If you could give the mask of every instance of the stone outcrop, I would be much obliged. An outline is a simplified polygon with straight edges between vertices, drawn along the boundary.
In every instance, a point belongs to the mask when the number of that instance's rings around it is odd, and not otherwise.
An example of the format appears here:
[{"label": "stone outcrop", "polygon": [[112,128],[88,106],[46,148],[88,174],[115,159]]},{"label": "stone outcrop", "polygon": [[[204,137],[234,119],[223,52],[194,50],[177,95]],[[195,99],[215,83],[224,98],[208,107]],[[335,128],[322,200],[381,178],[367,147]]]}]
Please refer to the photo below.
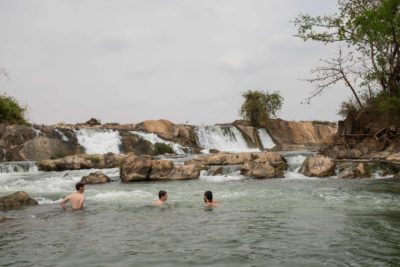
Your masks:
[{"label": "stone outcrop", "polygon": [[255,127],[243,125],[237,124],[239,125],[235,125],[240,131],[246,142],[250,149],[251,148],[261,148],[262,146],[257,130]]},{"label": "stone outcrop", "polygon": [[267,162],[262,163],[252,162],[247,162],[241,166],[241,174],[246,176],[251,177],[258,179],[275,178],[283,178],[284,174],[283,170],[279,168],[275,168],[272,166]]},{"label": "stone outcrop", "polygon": [[333,138],[337,131],[336,125],[332,123],[324,123],[305,121],[307,122],[287,121],[278,119],[274,119],[269,121],[265,127],[277,145],[277,149],[282,150],[302,150],[306,149],[311,150],[316,150],[325,145],[332,144]]},{"label": "stone outcrop", "polygon": [[85,123],[87,125],[93,126],[96,125],[101,125],[101,124],[100,120],[93,118],[92,118]]},{"label": "stone outcrop", "polygon": [[338,167],[338,178],[341,179],[346,179],[365,178],[370,178],[372,174],[371,175],[371,170],[367,163],[353,163],[349,163],[339,164]]},{"label": "stone outcrop", "polygon": [[154,145],[148,141],[143,139],[136,135],[126,131],[122,131],[124,132],[120,132],[122,146],[121,144],[121,149],[123,153],[132,153],[139,156],[142,155],[154,155],[155,152]]},{"label": "stone outcrop", "polygon": [[94,168],[97,169],[112,168],[119,167],[127,155],[116,154],[110,153],[105,154],[95,154],[91,155],[85,154],[73,155],[58,159],[50,160],[45,160],[38,162],[38,166],[39,170],[46,171],[58,171],[71,170],[90,169]]},{"label": "stone outcrop", "polygon": [[197,165],[193,164],[187,165],[174,165],[172,161],[162,160],[157,160],[151,157],[145,156],[137,156],[131,155],[124,161],[120,169],[120,173],[121,181],[126,182],[142,181],[157,180],[180,180],[195,179],[199,178],[201,167]]},{"label": "stone outcrop", "polygon": [[287,162],[283,156],[276,152],[255,152],[253,153],[246,152],[242,153],[220,153],[207,155],[203,155],[191,160],[186,161],[185,164],[190,164],[213,165],[241,165],[248,162],[265,163],[269,163],[272,167],[281,169],[286,171],[287,167]]},{"label": "stone outcrop", "polygon": [[25,206],[29,206],[38,205],[38,202],[29,196],[26,192],[20,191],[16,192],[16,193],[2,197],[0,199],[0,210],[5,210],[16,209],[21,208]]},{"label": "stone outcrop", "polygon": [[304,174],[305,176],[314,177],[324,177],[333,176],[335,173],[335,163],[331,158],[325,157],[321,155],[317,155],[319,156],[314,156],[306,158],[306,159],[303,163],[300,169],[300,173]]},{"label": "stone outcrop", "polygon": [[107,175],[102,172],[98,171],[99,172],[90,173],[89,175],[85,176],[82,177],[81,182],[85,184],[100,184],[107,183],[113,181]]}]

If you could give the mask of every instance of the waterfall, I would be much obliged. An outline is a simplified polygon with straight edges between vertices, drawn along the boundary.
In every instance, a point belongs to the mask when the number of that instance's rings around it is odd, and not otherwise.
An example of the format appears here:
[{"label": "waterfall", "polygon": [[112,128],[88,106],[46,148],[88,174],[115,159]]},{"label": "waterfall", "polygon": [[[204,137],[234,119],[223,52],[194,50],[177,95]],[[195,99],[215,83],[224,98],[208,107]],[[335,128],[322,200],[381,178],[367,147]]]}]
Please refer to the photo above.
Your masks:
[{"label": "waterfall", "polygon": [[271,149],[276,146],[275,145],[275,144],[270,136],[264,128],[259,128],[261,129],[257,129],[258,134],[261,142],[264,149]]},{"label": "waterfall", "polygon": [[253,149],[249,148],[244,138],[240,132],[236,127],[232,126],[215,125],[215,126],[195,126],[195,132],[197,140],[199,146],[205,149],[216,149],[220,151],[231,152],[251,152],[260,151],[257,149]]},{"label": "waterfall", "polygon": [[22,161],[20,162],[4,162],[0,163],[0,174],[19,173],[38,172],[38,169],[35,161]]},{"label": "waterfall", "polygon": [[161,143],[169,145],[174,151],[177,154],[185,154],[185,153],[182,148],[182,146],[176,143],[167,141],[161,138],[157,135],[153,133],[149,133],[137,131],[131,131],[131,133],[137,135],[143,139],[148,141],[154,145],[156,143]]},{"label": "waterfall", "polygon": [[110,152],[118,154],[120,153],[120,145],[122,144],[120,135],[118,131],[102,129],[95,129],[87,128],[85,129],[81,129],[76,132],[76,136],[79,143],[85,150],[86,154],[105,154]]}]

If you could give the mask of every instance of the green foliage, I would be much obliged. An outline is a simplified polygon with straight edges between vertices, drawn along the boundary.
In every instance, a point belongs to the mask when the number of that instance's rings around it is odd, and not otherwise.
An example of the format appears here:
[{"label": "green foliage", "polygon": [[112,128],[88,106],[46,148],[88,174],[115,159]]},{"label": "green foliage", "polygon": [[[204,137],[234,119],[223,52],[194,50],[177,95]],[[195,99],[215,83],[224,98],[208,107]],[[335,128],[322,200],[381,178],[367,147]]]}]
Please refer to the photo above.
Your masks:
[{"label": "green foliage", "polygon": [[100,163],[100,158],[99,158],[95,156],[89,156],[88,158],[93,164],[97,164]]},{"label": "green foliage", "polygon": [[154,144],[155,154],[156,155],[169,154],[173,154],[174,152],[172,148],[167,144],[157,142],[157,143]]},{"label": "green foliage", "polygon": [[64,157],[67,155],[62,151],[56,151],[51,157],[51,159],[59,159]]},{"label": "green foliage", "polygon": [[391,96],[386,93],[380,93],[370,101],[370,106],[372,107],[376,107],[377,109],[376,114],[377,112],[378,117],[388,126],[400,126],[400,96]]},{"label": "green foliage", "polygon": [[5,95],[0,95],[0,123],[19,124],[25,125],[29,124],[26,120],[24,116],[26,109],[20,106],[17,100],[12,97]]},{"label": "green foliage", "polygon": [[279,93],[279,92],[268,93],[264,91],[254,90],[249,90],[241,94],[243,95],[244,101],[242,105],[240,110],[240,114],[244,119],[249,121],[255,126],[260,126],[264,123],[271,118],[275,118],[282,107],[283,103],[283,99]]},{"label": "green foliage", "polygon": [[324,89],[342,80],[345,85],[351,89],[356,99],[359,107],[363,107],[363,103],[358,96],[365,94],[371,98],[382,92],[389,96],[400,95],[400,0],[337,0],[338,10],[335,14],[326,16],[319,16],[301,15],[296,18],[295,23],[298,27],[298,36],[304,40],[311,40],[320,42],[324,44],[333,43],[341,44],[346,50],[346,56],[341,54],[334,60],[323,61],[328,65],[316,69],[316,78],[309,81],[320,83],[320,89]]}]

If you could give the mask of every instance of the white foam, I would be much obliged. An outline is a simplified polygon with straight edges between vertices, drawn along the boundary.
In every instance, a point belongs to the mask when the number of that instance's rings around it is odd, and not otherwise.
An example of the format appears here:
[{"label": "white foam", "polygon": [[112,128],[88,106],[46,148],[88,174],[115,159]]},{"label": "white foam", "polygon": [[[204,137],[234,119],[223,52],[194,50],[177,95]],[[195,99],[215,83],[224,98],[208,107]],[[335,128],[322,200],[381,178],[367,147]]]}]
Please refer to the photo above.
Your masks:
[{"label": "white foam", "polygon": [[153,133],[149,133],[138,131],[131,131],[131,133],[137,135],[145,140],[146,140],[153,144],[153,145],[156,143],[161,143],[169,145],[173,149],[176,154],[185,154],[185,152],[183,150],[182,146],[176,143],[165,140],[161,138],[157,135]]},{"label": "white foam", "polygon": [[116,201],[123,200],[127,201],[132,200],[142,200],[144,197],[146,200],[150,198],[154,198],[154,193],[147,192],[147,191],[138,190],[134,190],[132,191],[115,191],[100,193],[98,193],[93,196],[88,197],[87,199],[99,201]]},{"label": "white foam", "polygon": [[61,130],[57,129],[55,129],[55,133],[56,132],[63,138],[61,139],[65,142],[68,142],[69,140],[69,139]]},{"label": "white foam", "polygon": [[20,173],[33,173],[38,172],[38,168],[35,161],[21,161],[19,162],[6,162],[0,163],[0,176],[1,174]]},{"label": "white foam", "polygon": [[240,174],[240,171],[238,171],[231,173],[227,175],[217,175],[215,176],[207,175],[207,171],[203,171],[205,170],[201,171],[199,179],[211,182],[217,182],[217,183],[229,181],[237,181],[245,179],[247,179],[248,178]]},{"label": "white foam", "polygon": [[195,126],[195,133],[200,147],[202,147],[204,152],[208,151],[205,149],[216,149],[220,151],[229,152],[256,152],[260,149],[253,149],[249,148],[244,138],[240,132],[236,127],[232,126],[224,126],[217,125],[213,126]]},{"label": "white foam", "polygon": [[75,132],[79,143],[85,150],[86,154],[105,154],[110,152],[118,154],[120,153],[120,145],[122,144],[120,135],[118,131],[102,129],[92,129],[89,128],[85,129],[81,129]]},{"label": "white foam", "polygon": [[271,137],[264,128],[259,128],[261,129],[257,129],[258,134],[261,141],[262,145],[264,149],[271,149],[275,147],[276,145],[273,141]]}]

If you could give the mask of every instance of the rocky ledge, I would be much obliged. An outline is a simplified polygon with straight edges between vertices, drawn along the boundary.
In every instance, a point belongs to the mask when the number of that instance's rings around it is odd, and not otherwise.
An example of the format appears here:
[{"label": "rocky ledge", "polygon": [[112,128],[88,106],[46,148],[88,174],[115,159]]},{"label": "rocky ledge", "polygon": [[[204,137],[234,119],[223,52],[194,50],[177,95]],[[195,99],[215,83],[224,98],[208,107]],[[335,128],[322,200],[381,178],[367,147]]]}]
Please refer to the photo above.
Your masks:
[{"label": "rocky ledge", "polygon": [[34,199],[30,197],[27,193],[22,191],[21,191],[16,192],[16,193],[2,197],[0,199],[0,209],[3,210],[17,209],[25,206],[29,206],[38,205],[38,202]]},{"label": "rocky ledge", "polygon": [[112,168],[119,167],[122,163],[128,156],[128,155],[117,154],[109,153],[106,154],[94,154],[90,155],[86,154],[73,155],[58,159],[51,160],[45,160],[38,162],[38,166],[39,170],[46,171],[60,171],[69,170],[92,169],[99,169]]},{"label": "rocky ledge", "polygon": [[154,180],[162,181],[169,180],[179,180],[198,179],[200,175],[200,171],[202,170],[202,166],[198,164],[179,165],[175,165],[172,161],[166,160],[160,160],[147,156],[139,156],[130,155],[126,159],[122,164],[120,170],[121,182],[149,181]]}]

